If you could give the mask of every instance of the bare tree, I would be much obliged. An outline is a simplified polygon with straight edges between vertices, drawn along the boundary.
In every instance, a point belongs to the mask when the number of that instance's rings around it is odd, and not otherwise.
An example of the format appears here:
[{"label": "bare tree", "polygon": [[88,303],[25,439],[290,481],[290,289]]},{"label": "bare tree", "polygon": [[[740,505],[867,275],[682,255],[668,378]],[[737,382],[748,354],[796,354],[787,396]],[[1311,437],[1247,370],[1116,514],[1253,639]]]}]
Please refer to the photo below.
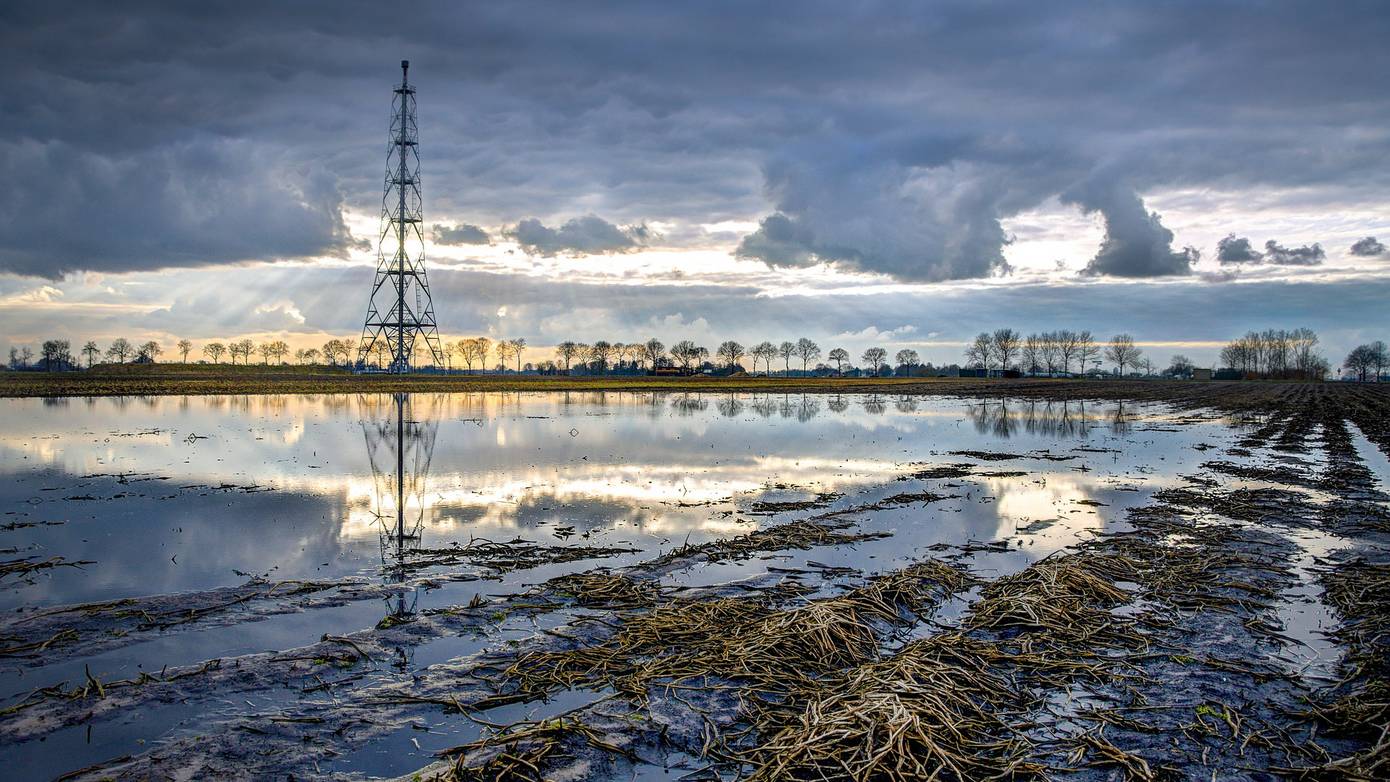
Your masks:
[{"label": "bare tree", "polygon": [[764,341],[750,349],[750,353],[753,358],[754,370],[756,373],[757,367],[757,363],[759,360],[763,361],[766,373],[771,376],[771,361],[776,358],[778,353],[777,346],[769,341]]},{"label": "bare tree", "polygon": [[900,367],[906,367],[910,376],[911,369],[917,366],[920,362],[920,357],[916,350],[906,348],[898,350],[895,356],[896,365]]},{"label": "bare tree", "polygon": [[880,347],[871,347],[862,354],[861,359],[871,367],[873,375],[877,376],[887,356],[887,351]]},{"label": "bare tree", "polygon": [[496,343],[495,352],[501,369],[505,371],[513,356],[514,349],[511,340],[502,339]]},{"label": "bare tree", "polygon": [[85,356],[87,360],[87,366],[89,369],[93,366],[94,359],[101,351],[95,341],[90,340],[86,342],[81,351]]},{"label": "bare tree", "polygon": [[784,361],[785,373],[790,376],[790,360],[796,353],[796,344],[789,341],[783,341],[778,348],[778,354]]},{"label": "bare tree", "polygon": [[1088,362],[1095,361],[1100,354],[1101,348],[1093,339],[1091,331],[1079,331],[1076,338],[1077,354],[1081,371],[1084,372],[1085,366]]},{"label": "bare tree", "polygon": [[188,355],[192,348],[192,343],[187,339],[180,339],[176,344],[176,348],[181,356],[181,363],[188,363]]},{"label": "bare tree", "polygon": [[391,350],[386,341],[382,339],[378,339],[371,343],[370,352],[375,358],[375,363],[378,368],[385,368],[393,358]]},{"label": "bare tree", "polygon": [[[1072,360],[1079,357],[1081,345],[1081,334],[1075,331],[1067,330],[1059,330],[1052,333],[1055,340],[1056,348],[1063,374],[1069,373]],[[1080,368],[1084,371],[1084,359]]]},{"label": "bare tree", "polygon": [[573,360],[579,352],[579,346],[573,341],[567,341],[560,342],[555,348],[555,352],[560,364],[566,373],[570,372],[571,365]]},{"label": "bare tree", "polygon": [[1383,341],[1378,340],[1371,343],[1360,345],[1356,347],[1349,353],[1344,362],[1344,368],[1355,373],[1359,381],[1364,382],[1369,378],[1379,381],[1386,366],[1390,364],[1390,350]]},{"label": "bare tree", "polygon": [[480,370],[485,371],[487,356],[491,349],[491,341],[486,338],[479,337],[462,339],[458,343],[459,351],[469,372],[472,372],[475,362]]},{"label": "bare tree", "polygon": [[1031,375],[1035,375],[1042,370],[1044,363],[1044,351],[1045,337],[1036,333],[1031,333],[1024,339],[1020,354],[1021,369]]},{"label": "bare tree", "polygon": [[42,366],[47,371],[63,370],[70,367],[72,363],[70,344],[69,340],[55,339],[43,341],[40,351]]},{"label": "bare tree", "polygon": [[595,365],[597,371],[601,374],[606,373],[613,352],[611,343],[603,340],[599,340],[594,342],[590,349],[589,357],[591,362]]},{"label": "bare tree", "polygon": [[689,371],[692,362],[698,357],[698,349],[693,341],[687,340],[681,340],[671,347],[670,353],[673,359],[680,364],[683,369]]},{"label": "bare tree", "polygon": [[521,372],[521,368],[522,358],[527,346],[527,342],[523,337],[510,340],[511,351],[515,360],[518,374]]},{"label": "bare tree", "polygon": [[157,341],[150,340],[140,345],[137,354],[137,360],[149,363],[154,363],[157,357],[163,353],[162,347]]},{"label": "bare tree", "polygon": [[728,367],[732,370],[737,366],[739,361],[745,353],[744,345],[732,340],[723,342],[719,345],[716,351],[716,356],[720,359],[726,362]]},{"label": "bare tree", "polygon": [[125,338],[116,338],[106,352],[107,358],[114,359],[119,363],[125,363],[126,359],[134,353],[134,349],[131,343]]},{"label": "bare tree", "polygon": [[652,337],[643,344],[642,349],[642,355],[652,370],[656,369],[662,363],[665,353],[665,346],[659,339]]},{"label": "bare tree", "polygon": [[1326,375],[1328,369],[1327,362],[1316,350],[1319,339],[1317,334],[1313,330],[1306,328],[1297,328],[1291,333],[1293,366],[1298,375],[1306,379],[1320,379]]},{"label": "bare tree", "polygon": [[1141,352],[1135,345],[1133,337],[1127,334],[1114,335],[1105,350],[1105,358],[1116,365],[1119,373],[1122,377],[1126,366],[1136,367],[1143,356]]},{"label": "bare tree", "polygon": [[835,362],[837,375],[843,375],[843,366],[850,358],[848,352],[842,348],[833,348],[828,355],[829,360]]},{"label": "bare tree", "polygon": [[796,344],[795,351],[796,356],[800,358],[802,363],[803,375],[807,373],[808,364],[821,355],[821,349],[816,343],[804,337],[799,339]]},{"label": "bare tree", "polygon": [[980,332],[966,349],[964,354],[967,364],[980,369],[988,370],[993,356],[993,342],[990,334],[986,332]]},{"label": "bare tree", "polygon": [[255,343],[248,338],[244,338],[235,342],[234,345],[238,348],[244,364],[247,364],[256,348]]},{"label": "bare tree", "polygon": [[1175,378],[1190,378],[1193,374],[1194,365],[1191,359],[1182,354],[1174,354],[1170,360],[1170,366],[1164,373]]},{"label": "bare tree", "polygon": [[1055,375],[1062,358],[1062,350],[1061,341],[1058,337],[1058,332],[1050,331],[1041,336],[1042,341],[1041,352],[1042,364],[1047,370],[1047,375]]},{"label": "bare tree", "polygon": [[1012,360],[1016,357],[1020,347],[1021,339],[1019,332],[1009,328],[995,330],[991,336],[991,350],[1000,365],[1001,370],[1009,370],[1012,366]]}]

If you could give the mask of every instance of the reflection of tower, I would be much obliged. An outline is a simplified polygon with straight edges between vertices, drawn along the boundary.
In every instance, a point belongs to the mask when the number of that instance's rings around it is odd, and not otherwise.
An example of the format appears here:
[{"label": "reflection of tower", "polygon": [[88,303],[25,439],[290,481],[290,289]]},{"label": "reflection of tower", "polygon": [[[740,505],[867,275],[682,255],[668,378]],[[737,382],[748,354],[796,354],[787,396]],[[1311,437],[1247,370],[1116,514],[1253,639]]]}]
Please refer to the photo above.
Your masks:
[{"label": "reflection of tower", "polygon": [[[384,580],[389,584],[402,584],[407,580],[409,551],[420,547],[420,535],[425,523],[425,490],[438,426],[436,417],[428,409],[418,416],[410,394],[399,393],[386,397],[359,397],[362,414],[362,424],[374,481],[373,513],[381,524],[380,540]],[[388,606],[391,616],[400,621],[413,615],[418,592],[413,590],[408,600],[405,592],[398,593]]]},{"label": "reflection of tower", "polygon": [[389,358],[388,371],[402,373],[411,371],[417,349],[435,367],[444,364],[424,262],[423,223],[414,89],[408,82],[408,61],[402,61],[402,83],[395,88],[390,133],[391,137],[378,245],[378,263],[358,351],[358,366],[364,366],[374,356]]}]

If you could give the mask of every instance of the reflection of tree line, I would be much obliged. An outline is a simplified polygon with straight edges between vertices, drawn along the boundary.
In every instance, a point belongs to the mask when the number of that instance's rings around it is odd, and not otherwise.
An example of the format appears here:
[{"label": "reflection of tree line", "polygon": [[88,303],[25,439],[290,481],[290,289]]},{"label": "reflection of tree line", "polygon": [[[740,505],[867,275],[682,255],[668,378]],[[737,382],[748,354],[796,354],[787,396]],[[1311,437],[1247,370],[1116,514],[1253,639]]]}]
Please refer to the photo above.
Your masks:
[{"label": "reflection of tree line", "polygon": [[[779,417],[804,422],[814,419],[825,409],[837,414],[847,412],[854,400],[841,394],[731,394],[607,391],[560,391],[543,393],[511,391],[415,393],[408,395],[417,409],[427,401],[437,419],[481,420],[511,415],[536,414],[544,404],[554,404],[561,413],[592,407],[601,408],[624,404],[647,408],[652,418],[669,412],[679,416],[688,416],[707,411],[713,399],[716,412],[725,417],[736,417],[749,411],[763,418]],[[259,395],[210,395],[196,398],[208,410],[249,415],[259,414],[278,416],[312,408],[331,414],[352,414],[369,396],[336,394],[267,394]],[[859,406],[866,412],[877,415],[886,412],[889,405],[903,414],[917,411],[920,401],[915,395],[855,395]],[[85,399],[89,407],[102,401],[123,410],[137,404],[153,410],[173,403],[186,411],[192,402],[190,397],[129,396]],[[65,398],[46,399],[43,403],[54,406],[65,404]],[[389,406],[389,396],[382,397],[386,402],[368,404]]]},{"label": "reflection of tree line", "polygon": [[[836,414],[844,413],[850,408],[852,399],[841,394],[828,395],[808,394],[763,394],[743,395],[730,393],[725,395],[715,395],[714,409],[720,416],[731,418],[740,416],[747,412],[763,418],[779,417],[804,423],[816,418],[824,409]],[[709,410],[711,395],[696,393],[667,394],[655,393],[646,396],[645,401],[654,411],[658,411],[665,405],[674,416],[687,417]],[[920,398],[913,395],[900,395],[893,397],[877,394],[857,396],[859,406],[866,412],[876,415],[884,414],[890,405],[900,413],[914,413],[920,408]]]},{"label": "reflection of tree line", "polygon": [[1087,436],[1094,426],[1104,423],[1112,434],[1121,435],[1130,430],[1130,415],[1121,401],[1108,410],[1103,406],[1096,406],[1088,413],[1085,401],[1046,401],[1030,400],[986,402],[967,405],[966,410],[977,432],[1003,438],[1011,437],[1021,431],[1034,435],[1077,438]]}]

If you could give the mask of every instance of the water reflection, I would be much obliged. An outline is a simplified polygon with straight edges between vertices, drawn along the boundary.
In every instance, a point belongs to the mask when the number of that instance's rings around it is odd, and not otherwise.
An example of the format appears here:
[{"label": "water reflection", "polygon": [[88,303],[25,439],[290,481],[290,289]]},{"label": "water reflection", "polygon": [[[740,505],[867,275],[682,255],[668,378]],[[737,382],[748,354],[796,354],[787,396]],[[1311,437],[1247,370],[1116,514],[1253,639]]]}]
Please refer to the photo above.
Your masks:
[{"label": "water reflection", "polygon": [[[3,521],[37,524],[11,530],[5,543],[19,556],[57,556],[96,564],[0,585],[0,606],[45,605],[222,587],[254,574],[269,578],[385,577],[401,584],[421,548],[441,548],[476,537],[507,536],[554,544],[559,529],[652,552],[676,540],[697,543],[750,529],[739,507],[776,484],[807,492],[851,492],[901,476],[906,462],[932,462],[953,449],[991,449],[1006,436],[1040,448],[1093,431],[1127,432],[1131,421],[1153,423],[1163,414],[1151,407],[1090,402],[1000,401],[969,405],[957,399],[871,395],[604,393],[510,393],[159,398],[96,399],[51,406],[40,400],[3,400],[0,418],[0,505],[15,512]],[[1170,469],[1193,433],[1173,435],[1161,454],[1153,446],[1107,459],[1107,470],[1122,473],[1165,456]],[[407,591],[388,613],[410,615],[416,598]]]},{"label": "water reflection", "polygon": [[1033,436],[1068,438],[1085,438],[1097,425],[1103,425],[1114,435],[1124,435],[1130,431],[1131,412],[1126,411],[1124,402],[1117,402],[1108,407],[1093,404],[1089,410],[1085,401],[1047,401],[1029,400],[1017,401],[1002,400],[967,404],[967,414],[978,433],[1005,439],[1011,438],[1023,432]]},{"label": "water reflection", "polygon": [[[361,421],[374,487],[371,511],[378,521],[383,580],[388,585],[406,583],[409,571],[408,560],[410,553],[420,547],[427,509],[425,489],[433,456],[438,427],[437,411],[430,396],[422,397],[424,404],[416,404],[411,394],[397,393],[389,397],[359,396]],[[419,587],[403,589],[386,599],[388,616],[396,621],[406,621],[415,614],[418,605]]]},{"label": "water reflection", "polygon": [[679,416],[688,417],[704,411],[708,408],[709,402],[703,395],[697,394],[684,393],[676,395],[671,399],[670,406],[672,411]]}]

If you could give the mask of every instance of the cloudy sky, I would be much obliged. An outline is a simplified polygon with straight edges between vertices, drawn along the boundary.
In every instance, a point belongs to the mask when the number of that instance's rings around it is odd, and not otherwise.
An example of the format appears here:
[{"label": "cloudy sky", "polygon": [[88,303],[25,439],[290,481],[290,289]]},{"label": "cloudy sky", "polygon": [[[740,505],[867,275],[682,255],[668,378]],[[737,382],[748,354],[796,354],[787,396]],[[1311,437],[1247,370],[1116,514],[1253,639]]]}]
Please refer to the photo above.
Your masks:
[{"label": "cloudy sky", "polygon": [[1390,5],[1383,2],[961,3],[355,3],[75,3],[7,1],[0,12],[0,349],[57,336],[75,340],[279,337],[303,346],[358,333],[374,268],[392,84],[406,58],[417,90],[430,276],[442,332],[526,338],[540,360],[558,340],[774,341],[808,335],[828,348],[913,347],[937,363],[960,359],[961,343],[985,327],[1132,332],[1159,364],[1177,351],[1210,363],[1218,343],[1250,328],[1312,326],[1335,364],[1354,343],[1390,336]]}]

